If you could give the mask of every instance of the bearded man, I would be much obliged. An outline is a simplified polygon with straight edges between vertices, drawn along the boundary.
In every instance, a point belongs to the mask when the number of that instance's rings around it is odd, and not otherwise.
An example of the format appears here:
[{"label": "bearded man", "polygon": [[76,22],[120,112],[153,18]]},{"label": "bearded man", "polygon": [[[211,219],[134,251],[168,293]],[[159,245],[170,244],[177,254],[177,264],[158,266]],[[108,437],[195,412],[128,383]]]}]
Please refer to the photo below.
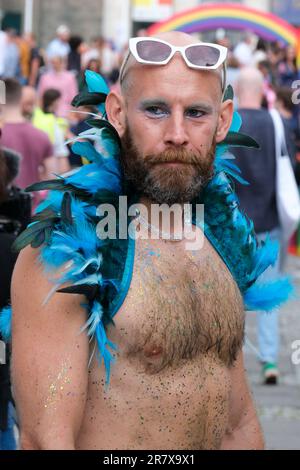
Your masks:
[{"label": "bearded man", "polygon": [[[244,307],[241,290],[228,267],[241,265],[237,262],[226,263],[206,235],[202,249],[187,251],[185,238],[172,237],[178,228],[172,224],[170,240],[166,240],[159,225],[157,238],[141,237],[127,249],[127,257],[122,267],[117,301],[107,294],[108,287],[117,284],[117,276],[110,273],[113,264],[117,265],[121,260],[120,240],[107,249],[99,243],[95,252],[87,222],[92,220],[96,190],[91,188],[91,180],[96,185],[94,151],[90,150],[91,162],[70,178],[52,183],[52,189],[69,191],[55,213],[55,201],[45,204],[27,233],[26,243],[37,227],[41,230],[32,245],[21,252],[14,275],[12,300],[13,374],[14,393],[21,425],[21,445],[23,449],[263,449],[263,437],[245,376],[242,349],[244,330]],[[121,164],[123,180],[145,209],[150,208],[154,203],[181,204],[192,201],[212,183],[216,146],[226,138],[233,119],[233,100],[224,98],[224,61],[227,53],[219,46],[198,44],[188,35],[174,31],[155,38],[137,38],[131,41],[130,50],[122,68],[120,77],[121,93],[111,92],[106,99],[106,111],[110,124],[105,123],[105,131],[115,128],[122,144]],[[48,272],[40,261],[42,253],[34,248],[45,245],[43,262],[49,265],[60,256],[62,269],[54,273],[56,279],[63,273],[56,286],[65,286],[49,298],[49,291],[55,292]],[[94,355],[88,362],[95,345],[81,329],[86,320],[84,304],[88,301],[90,314],[86,326],[97,342],[106,370],[110,371],[109,385],[105,385],[105,370]],[[118,192],[115,167],[110,168],[110,160],[101,159],[101,168],[110,178],[103,177],[101,189],[112,187]],[[146,211],[132,222],[146,235],[152,224]],[[102,321],[111,302],[114,313],[107,322]],[[101,98],[94,85],[91,80],[90,92]],[[78,200],[88,215],[82,218]],[[113,355],[107,351],[114,344],[118,346]],[[94,120],[95,126],[104,127],[103,121]],[[201,227],[194,225],[194,233],[202,233]],[[226,207],[237,209],[232,199]],[[65,270],[75,281],[71,286]],[[54,232],[47,232],[53,219]],[[79,235],[85,223],[85,238]],[[250,279],[247,289],[257,279]],[[239,260],[248,254],[244,249]]]}]

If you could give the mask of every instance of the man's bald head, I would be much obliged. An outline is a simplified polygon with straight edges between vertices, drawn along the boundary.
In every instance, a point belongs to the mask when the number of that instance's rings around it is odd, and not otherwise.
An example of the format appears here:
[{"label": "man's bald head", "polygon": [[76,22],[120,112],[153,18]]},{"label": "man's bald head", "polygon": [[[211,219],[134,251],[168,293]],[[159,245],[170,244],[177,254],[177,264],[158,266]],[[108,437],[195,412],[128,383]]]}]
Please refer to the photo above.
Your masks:
[{"label": "man's bald head", "polygon": [[241,69],[241,71],[237,80],[238,87],[241,93],[245,90],[251,90],[251,92],[261,91],[263,87],[264,79],[263,75],[257,68],[253,67],[246,67]]},{"label": "man's bald head", "polygon": [[25,86],[22,88],[22,92],[21,105],[22,113],[26,119],[30,120],[32,117],[35,108],[37,103],[37,95],[36,91],[33,87],[29,86]]},{"label": "man's bald head", "polygon": [[257,68],[253,67],[246,67],[242,68],[235,85],[236,94],[239,102],[239,107],[251,107],[258,108],[260,107],[264,91],[264,79],[263,75]]},{"label": "man's bald head", "polygon": [[193,44],[195,43],[195,38],[192,36],[186,33],[179,31],[168,31],[170,32],[166,32],[158,33],[155,37],[155,38],[164,40],[176,46],[183,46]]},{"label": "man's bald head", "polygon": [[34,87],[28,86],[23,86],[22,91],[22,98],[26,99],[36,100],[37,96],[37,93]]},{"label": "man's bald head", "polygon": [[[132,72],[139,67],[157,67],[156,65],[152,65],[142,64],[136,61],[132,54],[128,51],[121,67],[120,74],[120,84],[123,95],[127,95],[132,87],[134,81]],[[178,31],[172,31],[160,33],[152,37],[155,39],[161,39],[167,42],[172,45],[181,47],[191,45],[197,42],[194,37],[186,33]],[[221,78],[221,82],[223,80],[222,73],[223,68],[220,68],[216,70],[211,70],[210,72],[218,74]],[[180,59],[184,60],[183,58]]]}]

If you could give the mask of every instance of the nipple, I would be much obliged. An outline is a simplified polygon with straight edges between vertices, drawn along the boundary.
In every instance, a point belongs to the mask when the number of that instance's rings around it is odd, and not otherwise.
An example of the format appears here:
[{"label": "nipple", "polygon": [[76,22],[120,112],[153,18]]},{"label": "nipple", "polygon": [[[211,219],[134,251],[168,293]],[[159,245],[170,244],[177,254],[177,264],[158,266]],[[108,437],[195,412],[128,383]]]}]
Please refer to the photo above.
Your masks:
[{"label": "nipple", "polygon": [[153,345],[151,346],[147,346],[144,350],[145,357],[149,358],[154,357],[160,356],[163,352],[163,348],[159,346]]}]

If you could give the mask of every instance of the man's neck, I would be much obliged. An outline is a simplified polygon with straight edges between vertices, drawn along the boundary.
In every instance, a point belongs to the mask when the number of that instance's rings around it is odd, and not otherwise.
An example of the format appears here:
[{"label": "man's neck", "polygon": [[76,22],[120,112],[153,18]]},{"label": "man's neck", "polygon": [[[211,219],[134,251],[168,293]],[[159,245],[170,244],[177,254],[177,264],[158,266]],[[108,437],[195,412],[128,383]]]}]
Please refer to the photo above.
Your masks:
[{"label": "man's neck", "polygon": [[26,122],[26,120],[22,114],[20,109],[17,107],[12,107],[5,105],[7,106],[3,107],[2,118],[4,123],[13,123],[13,124]]}]

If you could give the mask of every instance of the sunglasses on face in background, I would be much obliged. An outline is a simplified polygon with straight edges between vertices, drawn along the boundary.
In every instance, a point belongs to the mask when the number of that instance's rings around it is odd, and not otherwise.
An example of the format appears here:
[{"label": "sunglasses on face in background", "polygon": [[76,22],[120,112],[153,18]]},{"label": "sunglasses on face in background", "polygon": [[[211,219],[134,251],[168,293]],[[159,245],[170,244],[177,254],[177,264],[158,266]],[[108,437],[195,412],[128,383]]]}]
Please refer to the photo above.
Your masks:
[{"label": "sunglasses on face in background", "polygon": [[[215,70],[224,63],[227,57],[227,49],[226,47],[211,43],[197,43],[185,46],[176,46],[172,45],[167,42],[160,39],[148,37],[138,37],[129,39],[129,51],[139,63],[151,65],[165,65],[170,61],[176,52],[180,52],[187,66],[194,69],[205,70]],[[129,53],[127,58],[124,62],[120,72],[120,80],[121,84],[124,77],[125,67],[129,57]]]}]

